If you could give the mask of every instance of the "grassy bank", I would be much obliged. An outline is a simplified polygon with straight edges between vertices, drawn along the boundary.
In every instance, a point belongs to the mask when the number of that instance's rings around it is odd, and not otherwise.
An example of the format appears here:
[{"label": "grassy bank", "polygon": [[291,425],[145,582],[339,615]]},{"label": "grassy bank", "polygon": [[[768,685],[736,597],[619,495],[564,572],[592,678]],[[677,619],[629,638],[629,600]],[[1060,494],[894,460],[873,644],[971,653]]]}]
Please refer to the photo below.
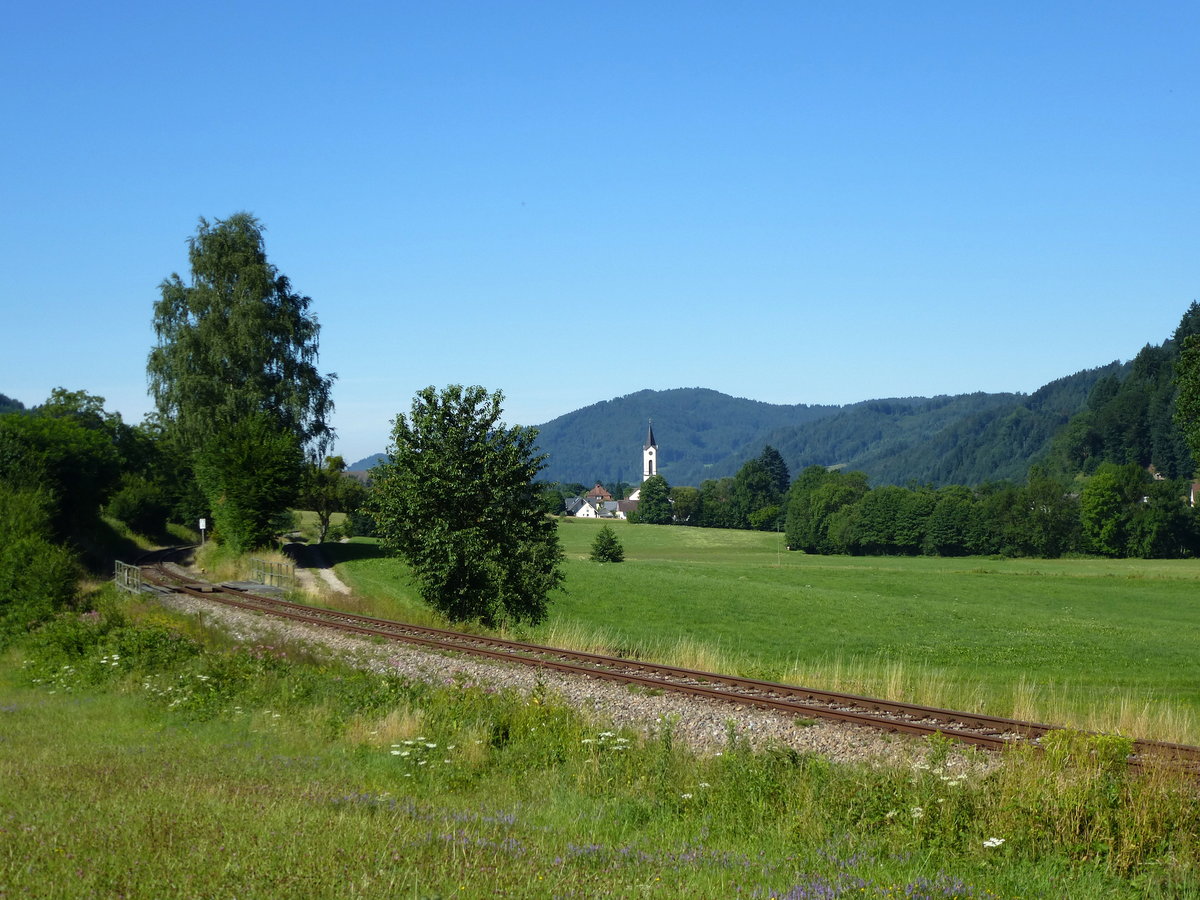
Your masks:
[{"label": "grassy bank", "polygon": [[462,682],[436,687],[343,669],[303,648],[241,643],[149,606],[114,599],[103,614],[68,617],[5,656],[0,674],[0,896],[479,897],[1125,897],[1197,895],[1197,787],[1162,775],[1132,778],[1117,761],[1124,747],[1066,735],[1052,752],[1035,758],[1012,757],[990,776],[968,776],[944,764],[937,745],[925,767],[898,769],[840,766],[792,753],[750,754],[733,734],[721,755],[699,758],[673,743],[669,727],[645,740],[584,718],[549,693],[529,697]]},{"label": "grassy bank", "polygon": [[[624,563],[600,565],[586,559],[599,523],[565,519],[558,529],[567,554],[566,591],[555,598],[550,621],[532,636],[550,643],[571,643],[782,680],[1149,737],[1200,743],[1200,672],[1193,654],[1194,636],[1200,633],[1200,561],[1042,560],[819,557],[787,552],[778,534],[670,527],[614,525],[627,553]],[[369,541],[339,547],[339,571],[383,616],[427,616],[398,561],[380,558]]]}]

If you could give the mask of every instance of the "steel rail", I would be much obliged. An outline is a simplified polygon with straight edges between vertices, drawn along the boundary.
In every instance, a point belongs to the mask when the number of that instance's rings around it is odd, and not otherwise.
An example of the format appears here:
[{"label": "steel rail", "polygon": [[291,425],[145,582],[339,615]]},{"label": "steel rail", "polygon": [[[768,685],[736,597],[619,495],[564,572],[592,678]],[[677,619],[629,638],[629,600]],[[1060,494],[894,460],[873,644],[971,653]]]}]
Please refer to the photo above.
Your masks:
[{"label": "steel rail", "polygon": [[[171,582],[173,589],[209,600],[319,626],[414,644],[433,650],[468,653],[495,660],[510,661],[562,672],[677,692],[710,700],[735,703],[800,716],[810,716],[916,735],[942,734],[963,742],[995,750],[1035,742],[1057,726],[1012,719],[903,703],[615,657],[420,626],[257,595],[233,585],[213,585],[173,573],[158,565],[154,568],[163,576],[146,580]],[[1200,748],[1166,741],[1135,741],[1131,765],[1141,768],[1141,760],[1151,757],[1182,763],[1200,763]],[[714,688],[708,684],[721,684],[740,693]]]}]

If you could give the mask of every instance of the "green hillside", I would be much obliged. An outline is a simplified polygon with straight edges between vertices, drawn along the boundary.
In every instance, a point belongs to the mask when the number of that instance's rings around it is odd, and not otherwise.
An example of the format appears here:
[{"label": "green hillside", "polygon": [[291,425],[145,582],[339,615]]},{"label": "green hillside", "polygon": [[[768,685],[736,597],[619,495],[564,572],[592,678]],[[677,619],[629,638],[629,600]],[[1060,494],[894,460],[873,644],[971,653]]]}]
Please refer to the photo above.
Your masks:
[{"label": "green hillside", "polygon": [[1118,362],[1054,381],[1031,395],[978,393],[930,398],[893,398],[867,401],[846,406],[773,405],[732,397],[700,388],[640,392],[589,406],[539,426],[541,449],[550,455],[545,480],[566,482],[635,481],[641,477],[641,444],[650,418],[660,445],[660,471],[672,485],[698,485],[704,480],[731,476],[767,443],[779,450],[793,475],[809,465],[842,466],[867,472],[872,484],[906,484],[913,481],[938,485],[1022,478],[1031,461],[1045,454],[1057,432],[1085,407],[1095,383],[1120,371]]},{"label": "green hillside", "polygon": [[671,484],[697,484],[703,479],[732,475],[745,459],[761,451],[764,437],[781,429],[816,421],[839,411],[837,406],[778,405],[729,396],[704,388],[683,388],[661,391],[646,390],[576,410],[539,426],[539,445],[550,456],[543,477],[550,481],[640,482],[642,444],[651,418],[660,447],[659,466]]}]

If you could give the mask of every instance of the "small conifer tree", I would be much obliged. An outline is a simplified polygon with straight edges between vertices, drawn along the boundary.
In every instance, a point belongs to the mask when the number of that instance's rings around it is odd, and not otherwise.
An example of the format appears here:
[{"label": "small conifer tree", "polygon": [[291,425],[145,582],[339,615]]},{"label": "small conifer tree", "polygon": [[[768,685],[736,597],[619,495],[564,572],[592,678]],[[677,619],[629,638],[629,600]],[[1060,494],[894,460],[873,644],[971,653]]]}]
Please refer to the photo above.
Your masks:
[{"label": "small conifer tree", "polygon": [[610,526],[606,524],[597,534],[591,546],[590,558],[597,562],[621,562],[624,558],[623,548],[616,534]]}]

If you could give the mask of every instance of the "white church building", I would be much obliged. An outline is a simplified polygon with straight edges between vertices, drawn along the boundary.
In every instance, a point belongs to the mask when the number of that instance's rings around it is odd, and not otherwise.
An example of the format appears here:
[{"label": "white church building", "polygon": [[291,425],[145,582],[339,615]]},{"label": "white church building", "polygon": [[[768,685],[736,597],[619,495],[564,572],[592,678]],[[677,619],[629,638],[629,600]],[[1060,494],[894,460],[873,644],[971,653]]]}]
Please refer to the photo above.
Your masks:
[{"label": "white church building", "polygon": [[[636,509],[640,498],[640,488],[633,491],[627,500],[615,500],[598,482],[584,497],[574,497],[567,500],[565,515],[586,518],[611,518],[626,519],[629,513]],[[648,425],[647,434],[642,453],[643,459],[642,482],[658,473],[658,446],[655,438],[651,421]]]}]

